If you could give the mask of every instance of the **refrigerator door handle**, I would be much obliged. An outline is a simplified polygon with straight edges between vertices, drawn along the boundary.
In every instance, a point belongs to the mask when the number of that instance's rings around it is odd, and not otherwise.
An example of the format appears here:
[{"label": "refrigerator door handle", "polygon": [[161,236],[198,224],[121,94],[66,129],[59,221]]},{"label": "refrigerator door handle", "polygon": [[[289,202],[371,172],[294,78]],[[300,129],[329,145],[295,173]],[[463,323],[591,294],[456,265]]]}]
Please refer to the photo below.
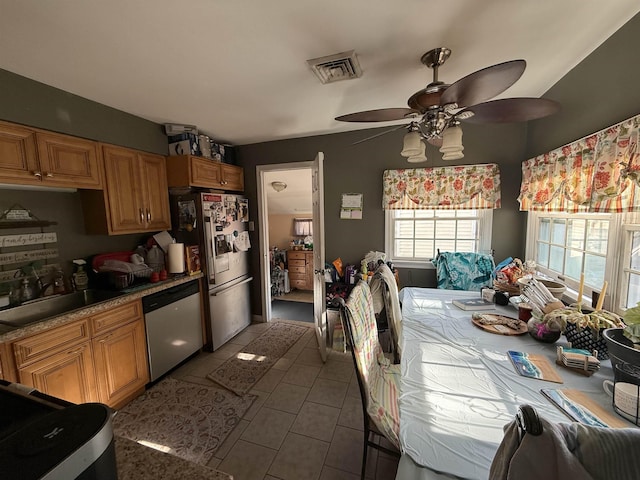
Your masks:
[{"label": "refrigerator door handle", "polygon": [[237,287],[250,282],[253,280],[253,276],[248,278],[240,282],[236,283],[229,287],[216,292],[210,294],[210,296],[214,297],[228,292],[229,291]]},{"label": "refrigerator door handle", "polygon": [[207,265],[208,275],[211,282],[213,282],[215,277],[214,263],[214,259],[213,257],[215,253],[214,251],[212,230],[213,226],[213,222],[211,221],[211,217],[205,215],[204,221],[205,229],[204,227],[205,239],[205,252],[207,260]]}]

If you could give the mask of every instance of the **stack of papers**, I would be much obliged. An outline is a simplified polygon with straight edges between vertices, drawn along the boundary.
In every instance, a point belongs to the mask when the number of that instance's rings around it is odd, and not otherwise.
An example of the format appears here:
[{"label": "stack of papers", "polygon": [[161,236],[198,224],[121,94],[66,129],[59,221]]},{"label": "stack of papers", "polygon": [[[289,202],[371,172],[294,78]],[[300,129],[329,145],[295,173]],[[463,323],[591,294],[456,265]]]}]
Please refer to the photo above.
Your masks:
[{"label": "stack of papers", "polygon": [[564,366],[571,368],[575,368],[592,372],[597,371],[600,367],[600,361],[586,350],[581,349],[563,348],[559,348],[559,359]]}]

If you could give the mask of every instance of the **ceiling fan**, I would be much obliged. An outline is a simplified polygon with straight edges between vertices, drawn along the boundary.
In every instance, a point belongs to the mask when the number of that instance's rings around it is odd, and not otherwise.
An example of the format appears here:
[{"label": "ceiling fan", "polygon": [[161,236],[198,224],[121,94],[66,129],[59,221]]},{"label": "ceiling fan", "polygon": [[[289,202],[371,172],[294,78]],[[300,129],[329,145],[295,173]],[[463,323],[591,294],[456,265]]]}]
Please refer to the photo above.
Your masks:
[{"label": "ceiling fan", "polygon": [[[513,60],[487,67],[470,74],[449,85],[438,80],[438,68],[444,64],[451,54],[451,50],[445,47],[439,47],[426,52],[421,58],[421,62],[433,71],[433,81],[424,88],[413,94],[408,100],[408,108],[387,108],[358,112],[335,117],[337,121],[354,122],[377,122],[410,119],[404,141],[404,147],[401,155],[407,157],[409,162],[426,161],[422,139],[435,146],[440,147],[444,160],[455,160],[463,157],[461,121],[476,123],[498,123],[527,121],[551,115],[559,110],[559,104],[552,100],[537,98],[511,98],[488,101],[506,90],[520,78],[526,67],[525,60]],[[365,141],[380,135],[379,134],[361,141]],[[402,126],[384,133],[402,128]]]}]

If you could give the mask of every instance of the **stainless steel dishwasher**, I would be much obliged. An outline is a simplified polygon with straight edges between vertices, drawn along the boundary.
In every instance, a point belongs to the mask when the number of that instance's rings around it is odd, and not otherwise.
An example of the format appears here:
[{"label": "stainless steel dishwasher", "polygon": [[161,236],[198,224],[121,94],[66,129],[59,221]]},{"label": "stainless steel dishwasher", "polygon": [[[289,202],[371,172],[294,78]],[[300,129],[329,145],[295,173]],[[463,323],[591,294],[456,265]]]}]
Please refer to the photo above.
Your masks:
[{"label": "stainless steel dishwasher", "polygon": [[145,322],[151,381],[156,380],[187,358],[201,349],[203,345],[201,313],[201,304],[198,281],[183,284],[146,296],[142,299]]}]

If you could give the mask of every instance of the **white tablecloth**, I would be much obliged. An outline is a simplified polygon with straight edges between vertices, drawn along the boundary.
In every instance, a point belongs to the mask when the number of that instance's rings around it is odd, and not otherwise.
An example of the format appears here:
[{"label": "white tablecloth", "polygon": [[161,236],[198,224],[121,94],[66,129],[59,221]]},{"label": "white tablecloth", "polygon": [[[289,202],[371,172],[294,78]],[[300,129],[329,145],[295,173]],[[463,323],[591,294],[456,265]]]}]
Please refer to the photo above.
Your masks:
[{"label": "white tablecloth", "polygon": [[[541,388],[578,388],[613,413],[610,399],[602,389],[603,379],[614,379],[609,361],[603,362],[600,370],[590,378],[557,366],[557,370],[565,382],[560,384],[523,377],[516,372],[506,353],[511,350],[543,354],[555,365],[556,346],[563,343],[564,337],[556,344],[539,343],[527,334],[520,336],[504,336],[485,332],[471,323],[471,312],[459,309],[451,303],[452,299],[479,296],[479,292],[464,292],[410,287],[401,292],[402,309],[403,347],[400,403],[400,440],[403,453],[412,459],[402,458],[401,467],[414,463],[411,468],[399,468],[397,478],[435,478],[427,472],[419,472],[421,467],[470,479],[487,479],[490,465],[503,436],[503,426],[514,419],[519,405],[526,403],[532,405],[538,413],[554,423],[571,421],[539,392]],[[497,307],[497,313],[517,318],[517,311],[510,307]]]}]

